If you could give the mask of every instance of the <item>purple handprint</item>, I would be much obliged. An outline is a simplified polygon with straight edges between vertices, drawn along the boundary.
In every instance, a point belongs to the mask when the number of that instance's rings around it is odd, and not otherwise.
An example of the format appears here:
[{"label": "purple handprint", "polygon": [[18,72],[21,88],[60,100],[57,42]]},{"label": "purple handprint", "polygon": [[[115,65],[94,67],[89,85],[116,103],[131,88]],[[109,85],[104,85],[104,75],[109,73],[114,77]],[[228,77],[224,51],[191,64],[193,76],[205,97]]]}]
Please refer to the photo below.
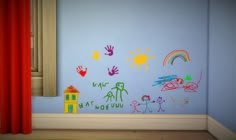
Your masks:
[{"label": "purple handprint", "polygon": [[115,75],[113,74],[118,74],[118,70],[119,71],[117,67],[113,66],[112,70],[110,71],[109,67],[108,70],[108,74],[111,76]]},{"label": "purple handprint", "polygon": [[108,53],[105,53],[105,55],[112,56],[113,55],[113,51],[114,47],[115,46],[107,45],[108,46],[104,48],[106,49]]}]

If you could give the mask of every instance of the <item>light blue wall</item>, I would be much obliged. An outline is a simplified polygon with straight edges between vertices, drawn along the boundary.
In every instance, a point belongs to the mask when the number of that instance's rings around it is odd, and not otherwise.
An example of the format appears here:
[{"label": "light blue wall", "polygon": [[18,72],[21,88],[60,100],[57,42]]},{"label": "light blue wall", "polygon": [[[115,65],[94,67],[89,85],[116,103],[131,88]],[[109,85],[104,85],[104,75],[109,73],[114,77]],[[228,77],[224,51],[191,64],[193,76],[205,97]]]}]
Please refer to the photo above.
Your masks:
[{"label": "light blue wall", "polygon": [[210,0],[210,41],[209,77],[209,115],[223,124],[227,127],[236,132],[236,108],[235,110],[236,104],[236,87],[235,82],[236,76],[235,72],[236,72],[236,0]]},{"label": "light blue wall", "polygon": [[[151,96],[152,100],[156,100],[161,95],[166,101],[163,105],[164,112],[159,113],[172,114],[207,114],[207,82],[206,78],[207,70],[207,0],[162,0],[121,0],[114,1],[106,0],[57,0],[57,28],[58,60],[57,67],[58,73],[57,77],[58,81],[58,97],[33,97],[33,113],[63,113],[64,107],[64,100],[63,93],[66,88],[71,85],[75,86],[80,92],[79,99],[79,103],[86,103],[88,101],[94,101],[92,106],[78,109],[80,113],[132,113],[133,110],[130,104],[132,100],[136,100],[141,103],[141,96],[147,94]],[[202,70],[202,75],[197,92],[184,92],[183,88],[175,90],[162,92],[160,86],[152,86],[158,77],[162,76],[175,74],[183,79],[187,74],[192,75],[193,82],[198,82]],[[106,94],[118,81],[124,82],[129,94],[123,95],[124,101],[121,103],[125,106],[121,109],[96,110],[94,105],[111,104],[106,102],[103,98]],[[146,48],[151,48],[147,55],[157,56],[155,59],[151,59],[146,63],[150,66],[147,72],[143,65],[139,73],[136,66],[130,68],[131,62],[126,62],[126,59],[133,56],[129,52],[137,53],[136,48],[139,48],[143,54]],[[191,62],[184,62],[180,59],[176,60],[173,66],[171,65],[163,66],[162,63],[166,55],[170,52],[179,49],[187,50],[191,58]],[[177,99],[189,98],[189,103],[185,106],[175,106],[170,97],[179,98]],[[85,77],[81,77],[75,70],[78,64],[88,68],[88,72]],[[115,65],[119,67],[119,74],[111,77],[107,74],[107,68]],[[115,49],[112,58],[104,55],[106,45],[114,45]],[[108,87],[101,89],[92,87],[92,82],[109,82]],[[96,61],[91,58],[93,50],[98,50],[101,55],[100,59]],[[153,112],[157,114],[158,104],[154,103],[149,105]],[[144,111],[144,106],[138,106],[139,111]]]}]

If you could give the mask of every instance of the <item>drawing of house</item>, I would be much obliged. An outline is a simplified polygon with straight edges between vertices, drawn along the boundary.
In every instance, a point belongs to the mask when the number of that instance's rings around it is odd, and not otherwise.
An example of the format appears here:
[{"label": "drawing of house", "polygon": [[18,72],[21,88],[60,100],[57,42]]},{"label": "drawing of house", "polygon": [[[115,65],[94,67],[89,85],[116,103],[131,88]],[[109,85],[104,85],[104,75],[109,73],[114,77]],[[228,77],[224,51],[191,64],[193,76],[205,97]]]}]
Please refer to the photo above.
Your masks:
[{"label": "drawing of house", "polygon": [[78,103],[79,91],[71,85],[70,87],[69,85],[69,87],[65,89],[64,94],[64,113],[77,113],[78,111]]}]

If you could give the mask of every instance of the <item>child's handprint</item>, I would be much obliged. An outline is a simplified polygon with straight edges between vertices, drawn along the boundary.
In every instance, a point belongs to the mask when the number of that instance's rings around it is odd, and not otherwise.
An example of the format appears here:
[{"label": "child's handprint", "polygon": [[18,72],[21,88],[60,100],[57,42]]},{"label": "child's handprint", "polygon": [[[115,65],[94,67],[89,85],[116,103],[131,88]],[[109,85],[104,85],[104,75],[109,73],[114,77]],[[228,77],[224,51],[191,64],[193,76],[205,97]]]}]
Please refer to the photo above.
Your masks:
[{"label": "child's handprint", "polygon": [[109,67],[108,70],[108,74],[111,76],[115,75],[113,74],[118,74],[118,70],[119,71],[117,67],[113,66],[112,70],[110,71]]},{"label": "child's handprint", "polygon": [[76,69],[76,70],[83,78],[85,76],[87,72],[87,68],[86,67],[84,71],[82,67],[83,66],[78,66]]},{"label": "child's handprint", "polygon": [[104,48],[109,52],[107,53],[104,54],[106,55],[112,56],[113,55],[113,51],[114,47],[115,46],[107,45],[108,46]]}]

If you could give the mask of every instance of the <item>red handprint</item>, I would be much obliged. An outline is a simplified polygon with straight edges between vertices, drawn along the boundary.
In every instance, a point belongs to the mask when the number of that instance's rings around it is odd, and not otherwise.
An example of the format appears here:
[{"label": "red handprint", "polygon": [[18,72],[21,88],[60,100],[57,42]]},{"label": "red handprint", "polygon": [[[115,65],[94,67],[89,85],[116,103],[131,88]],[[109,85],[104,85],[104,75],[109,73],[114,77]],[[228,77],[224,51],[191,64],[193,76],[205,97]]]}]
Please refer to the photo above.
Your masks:
[{"label": "red handprint", "polygon": [[108,74],[111,76],[115,75],[113,74],[118,74],[118,70],[119,71],[117,67],[113,66],[112,70],[110,71],[109,67],[108,70]]},{"label": "red handprint", "polygon": [[76,70],[83,78],[85,76],[87,72],[87,68],[86,67],[84,71],[82,67],[83,66],[78,66],[76,69]]},{"label": "red handprint", "polygon": [[109,52],[107,53],[105,53],[105,55],[112,56],[113,55],[113,51],[114,47],[115,46],[107,45],[108,46],[104,48]]}]

